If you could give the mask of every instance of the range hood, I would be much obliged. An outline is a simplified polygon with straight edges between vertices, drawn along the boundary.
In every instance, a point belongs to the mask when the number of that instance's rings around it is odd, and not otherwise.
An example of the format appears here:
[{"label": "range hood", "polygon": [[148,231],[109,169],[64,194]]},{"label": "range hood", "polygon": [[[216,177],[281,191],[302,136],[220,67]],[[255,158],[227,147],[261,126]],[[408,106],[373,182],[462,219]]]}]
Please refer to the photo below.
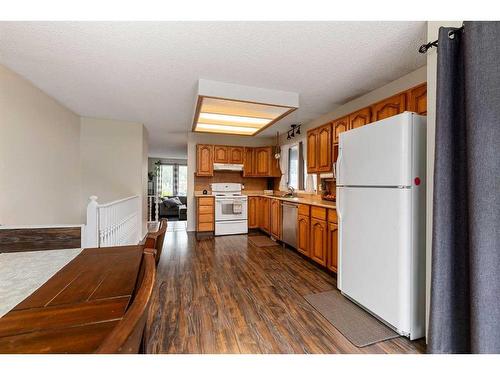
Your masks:
[{"label": "range hood", "polygon": [[214,163],[214,170],[223,171],[243,171],[243,164],[234,164],[218,163]]}]

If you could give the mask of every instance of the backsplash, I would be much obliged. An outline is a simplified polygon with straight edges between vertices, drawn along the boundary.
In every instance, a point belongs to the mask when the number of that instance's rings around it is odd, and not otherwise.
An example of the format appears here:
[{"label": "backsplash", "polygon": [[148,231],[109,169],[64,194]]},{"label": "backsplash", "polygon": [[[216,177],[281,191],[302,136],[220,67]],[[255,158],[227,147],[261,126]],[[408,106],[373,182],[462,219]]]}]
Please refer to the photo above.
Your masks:
[{"label": "backsplash", "polygon": [[214,176],[206,177],[194,176],[194,191],[201,191],[205,190],[210,191],[210,184],[215,183],[227,182],[236,183],[241,183],[245,185],[245,190],[252,191],[262,191],[268,188],[268,178],[243,177],[242,172],[232,171],[214,171]]}]

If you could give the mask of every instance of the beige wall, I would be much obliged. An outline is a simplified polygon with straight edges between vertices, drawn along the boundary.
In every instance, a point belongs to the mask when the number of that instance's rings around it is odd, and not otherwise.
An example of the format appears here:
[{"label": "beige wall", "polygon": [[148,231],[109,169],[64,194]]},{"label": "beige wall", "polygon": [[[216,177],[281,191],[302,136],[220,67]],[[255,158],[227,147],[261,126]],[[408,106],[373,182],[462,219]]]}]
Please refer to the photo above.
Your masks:
[{"label": "beige wall", "polygon": [[307,129],[314,128],[368,106],[376,102],[396,94],[426,81],[427,77],[427,71],[425,66],[424,66],[381,87],[348,102],[340,106],[320,117],[303,125],[300,137],[296,136],[290,140],[286,140],[286,134],[283,134],[280,141],[282,144],[295,143],[300,141],[304,142],[304,148],[306,145],[305,139]]},{"label": "beige wall", "polygon": [[80,142],[82,173],[82,193],[80,197],[83,207],[87,206],[90,196],[96,195],[100,204],[135,195],[141,196],[143,215],[143,232],[146,232],[147,208],[146,202],[147,190],[147,176],[148,160],[147,135],[144,125],[139,123],[89,118],[82,117],[81,122]]},{"label": "beige wall", "polygon": [[[437,66],[437,52],[436,48],[431,48],[427,53],[427,182],[427,205],[426,210],[427,214],[426,227],[426,298],[426,326],[428,329],[428,322],[430,303],[431,262],[432,256],[432,236],[433,192],[434,162],[435,140],[436,104],[436,88]],[[439,28],[442,26],[447,27],[462,27],[462,21],[428,21],[427,38],[428,42],[438,39]]]},{"label": "beige wall", "polygon": [[81,224],[80,158],[79,141],[80,121],[78,116],[70,111],[20,76],[0,64],[0,225],[57,224]]},{"label": "beige wall", "polygon": [[211,134],[205,134],[189,132],[188,137],[188,142],[187,157],[188,163],[187,172],[188,176],[187,191],[187,231],[195,231],[196,227],[196,206],[194,196],[194,175],[196,171],[196,144],[200,144],[204,143],[209,144],[216,144],[240,146],[265,146],[274,144],[274,138],[252,137]]}]

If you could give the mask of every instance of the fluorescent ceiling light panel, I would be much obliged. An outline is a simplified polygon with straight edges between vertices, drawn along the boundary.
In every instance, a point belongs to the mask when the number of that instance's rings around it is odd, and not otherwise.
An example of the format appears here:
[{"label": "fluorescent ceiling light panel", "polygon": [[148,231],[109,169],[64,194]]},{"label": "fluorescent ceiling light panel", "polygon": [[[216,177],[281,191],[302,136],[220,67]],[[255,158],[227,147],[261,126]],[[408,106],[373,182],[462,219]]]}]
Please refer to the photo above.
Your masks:
[{"label": "fluorescent ceiling light panel", "polygon": [[230,125],[214,124],[198,123],[196,127],[197,131],[203,131],[218,132],[218,131],[226,133],[232,133],[236,132],[239,133],[252,134],[259,130],[258,128],[243,127]]},{"label": "fluorescent ceiling light panel", "polygon": [[297,93],[251,87],[206,80],[199,80],[197,105],[193,122],[193,131],[210,132],[219,132],[225,134],[254,135],[283,118],[298,108],[298,97]]},{"label": "fluorescent ceiling light panel", "polygon": [[199,116],[199,121],[218,121],[238,123],[244,124],[265,125],[272,121],[272,118],[264,118],[243,116],[231,115],[212,113],[208,113],[202,112]]}]

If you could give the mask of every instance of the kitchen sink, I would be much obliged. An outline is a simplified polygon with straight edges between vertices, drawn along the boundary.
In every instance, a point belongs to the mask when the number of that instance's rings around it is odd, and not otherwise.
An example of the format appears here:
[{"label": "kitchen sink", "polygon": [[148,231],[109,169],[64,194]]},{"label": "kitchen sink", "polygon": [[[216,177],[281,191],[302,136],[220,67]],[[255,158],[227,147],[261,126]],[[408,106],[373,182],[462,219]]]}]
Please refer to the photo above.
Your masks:
[{"label": "kitchen sink", "polygon": [[288,194],[277,194],[271,195],[274,197],[281,198],[285,198],[292,199],[297,198],[297,197],[291,194],[287,193]]}]

